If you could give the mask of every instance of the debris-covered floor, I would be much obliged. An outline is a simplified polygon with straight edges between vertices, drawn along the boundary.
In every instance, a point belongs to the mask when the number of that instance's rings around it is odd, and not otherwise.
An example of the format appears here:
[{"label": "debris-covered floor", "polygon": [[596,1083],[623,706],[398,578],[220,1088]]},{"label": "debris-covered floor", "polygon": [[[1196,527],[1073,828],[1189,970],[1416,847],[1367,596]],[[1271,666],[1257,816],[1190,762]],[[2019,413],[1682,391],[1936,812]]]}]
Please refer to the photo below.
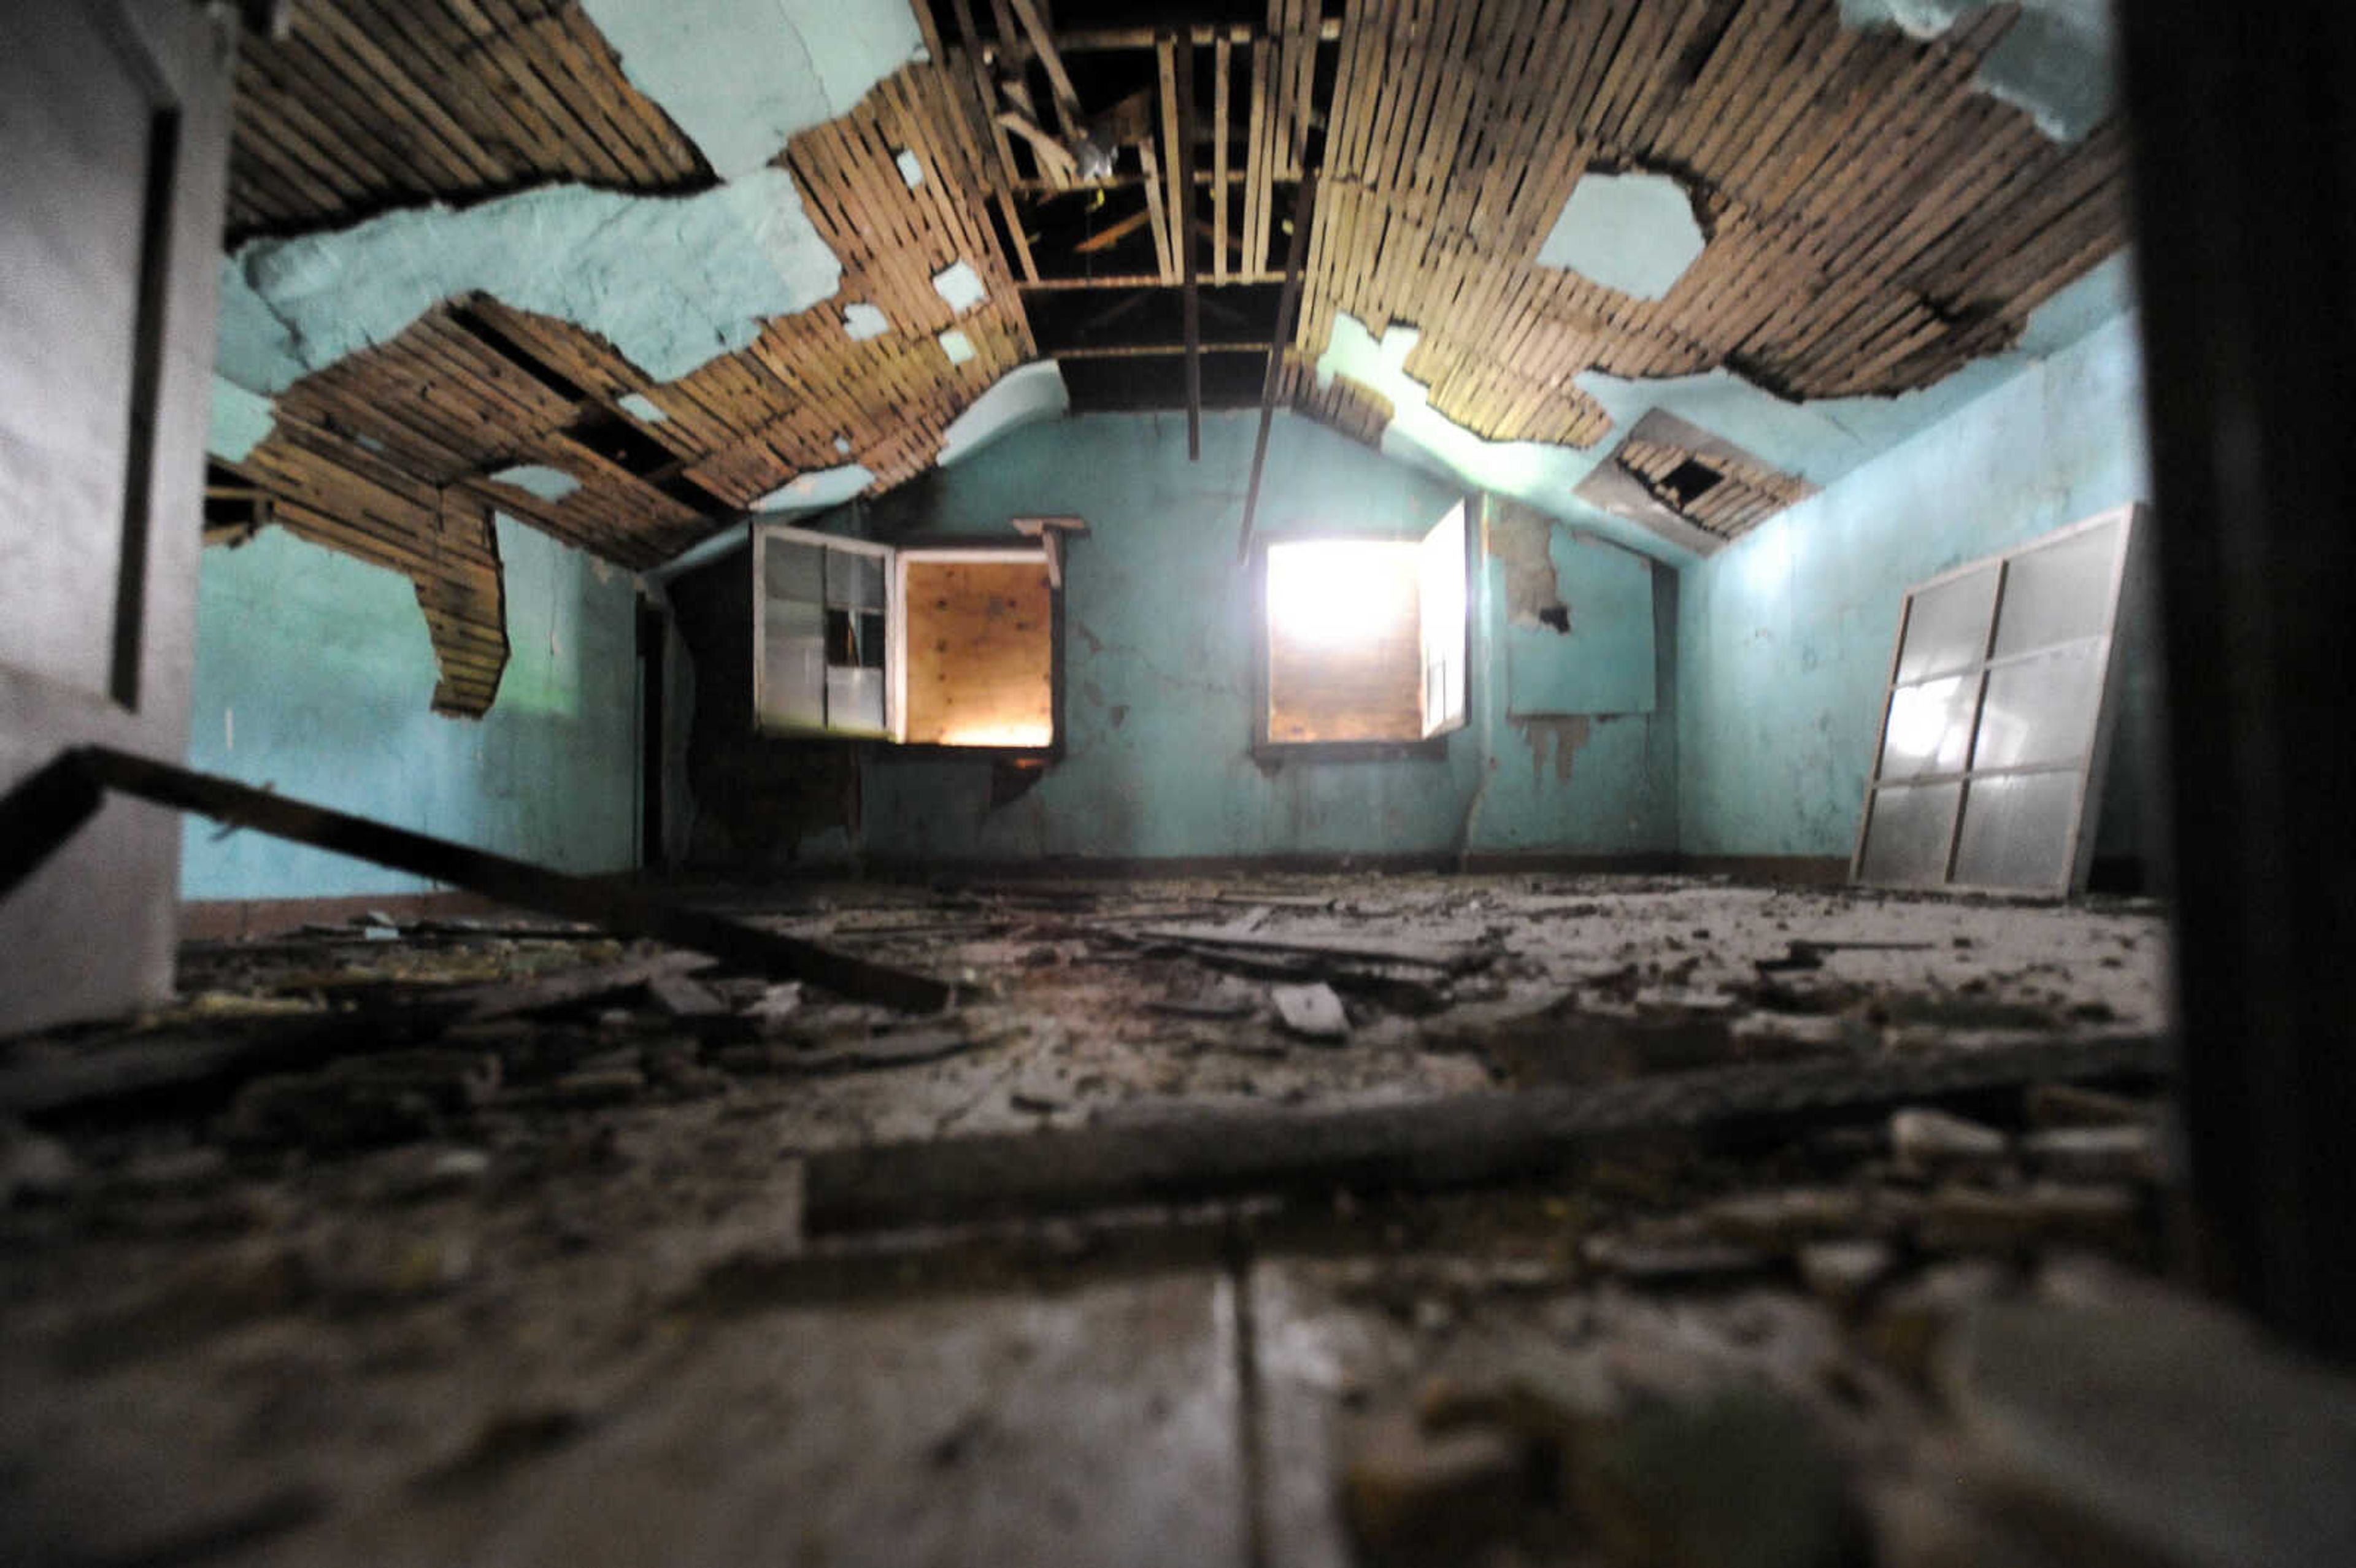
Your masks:
[{"label": "debris-covered floor", "polygon": [[[1226,882],[800,887],[718,901],[779,929],[958,982],[953,1008],[916,1019],[522,918],[189,946],[177,1005],[150,1020],[0,1045],[6,1126],[0,1556],[56,1563],[1511,1563],[1704,1564],[2356,1561],[2329,1499],[2356,1453],[2351,1406],[2159,1286],[2164,919],[2147,903],[2056,908],[1656,879],[1269,877]],[[2276,1399],[2259,1417],[2186,1394],[2187,1364]]]}]

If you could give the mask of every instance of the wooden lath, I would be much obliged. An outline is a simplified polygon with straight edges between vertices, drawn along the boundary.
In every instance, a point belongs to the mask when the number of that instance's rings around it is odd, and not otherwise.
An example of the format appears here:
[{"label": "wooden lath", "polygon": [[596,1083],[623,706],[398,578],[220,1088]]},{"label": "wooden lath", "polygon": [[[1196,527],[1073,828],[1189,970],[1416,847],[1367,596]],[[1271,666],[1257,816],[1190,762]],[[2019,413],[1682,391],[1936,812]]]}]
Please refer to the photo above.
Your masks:
[{"label": "wooden lath", "polygon": [[434,197],[459,199],[560,179],[637,191],[678,191],[710,183],[711,170],[669,117],[628,83],[612,49],[573,0],[291,0],[291,24],[284,38],[251,37],[241,45],[227,214],[230,237],[335,227],[374,212]]},{"label": "wooden lath", "polygon": [[[525,313],[483,294],[448,302],[397,336],[303,379],[278,400],[278,426],[242,468],[296,533],[413,578],[444,672],[436,707],[479,713],[495,695],[506,639],[491,508],[627,568],[648,567],[707,536],[728,515],[805,473],[861,463],[888,487],[932,464],[949,423],[1000,376],[1034,357],[1033,341],[985,201],[991,197],[986,143],[959,114],[943,67],[914,64],[881,82],[852,113],[798,135],[784,154],[812,225],[843,264],[839,295],[810,310],[768,322],[754,343],[669,384],[654,385],[608,342],[571,323]],[[581,485],[552,502],[492,477],[513,464],[555,466]],[[592,431],[624,422],[667,459],[653,466],[601,452]],[[987,298],[958,315],[931,281],[960,260],[982,280]],[[862,342],[849,337],[841,311],[854,301],[883,310],[892,330]],[[972,344],[973,358],[953,366],[937,337],[954,325]],[[665,416],[641,420],[620,402],[636,393]],[[913,155],[923,176],[912,189],[896,160]]]},{"label": "wooden lath", "polygon": [[[1297,347],[1321,353],[1343,313],[1376,333],[1401,322],[1422,332],[1408,370],[1430,385],[1436,410],[1484,437],[1593,444],[1611,426],[1572,379],[1590,368],[1626,378],[1669,378],[1726,367],[1796,399],[1898,392],[1927,385],[2014,340],[2029,311],[2124,242],[2123,129],[2108,123],[2074,146],[2047,140],[2025,113],[1978,94],[1973,77],[2017,13],[1993,7],[1932,41],[1840,27],[1833,0],[1476,0],[1409,7],[1347,0],[1325,147],[1326,178]],[[1686,182],[1709,240],[1664,300],[1636,299],[1533,259],[1580,176],[1629,170],[1669,171]]]},{"label": "wooden lath", "polygon": [[1324,387],[1319,386],[1315,365],[1294,350],[1285,350],[1280,373],[1278,400],[1285,406],[1364,444],[1378,448],[1382,433],[1395,414],[1391,400],[1347,377],[1334,374]]}]

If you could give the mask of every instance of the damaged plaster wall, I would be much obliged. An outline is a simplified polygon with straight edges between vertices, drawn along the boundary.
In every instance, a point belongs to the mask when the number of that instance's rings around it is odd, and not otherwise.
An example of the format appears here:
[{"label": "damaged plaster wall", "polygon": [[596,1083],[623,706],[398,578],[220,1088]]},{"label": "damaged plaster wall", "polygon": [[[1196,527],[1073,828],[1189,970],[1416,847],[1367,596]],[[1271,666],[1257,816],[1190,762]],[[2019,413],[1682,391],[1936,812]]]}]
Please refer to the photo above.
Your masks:
[{"label": "damaged plaster wall", "polygon": [[[496,519],[506,575],[510,655],[495,705],[482,720],[452,720],[426,710],[438,672],[411,580],[270,528],[242,547],[204,551],[199,583],[189,765],[306,800],[573,872],[628,869],[635,858],[635,598],[628,579],[502,516]],[[427,891],[421,880],[251,832],[222,836],[213,824],[190,816],[185,827],[181,896],[190,900],[338,896]]]},{"label": "damaged plaster wall", "polygon": [[[2116,320],[1750,533],[1685,575],[1678,636],[1682,679],[1680,847],[1687,854],[1849,856],[1854,843],[1902,594],[1914,582],[2123,503],[2149,497],[2139,349],[2133,315]],[[2128,647],[2127,687],[2098,837],[2098,855],[2141,856],[2150,845],[2157,668],[2149,647]]]},{"label": "damaged plaster wall", "polygon": [[[1931,426],[2115,317],[2131,306],[2132,257],[2122,251],[2059,292],[2029,316],[2016,348],[1975,362],[1933,387],[1896,396],[1788,402],[1722,368],[1696,376],[1643,381],[1583,371],[1574,382],[1610,413],[1615,432],[1625,432],[1653,408],[1664,409],[1812,483],[1827,486],[1870,457]],[[1355,317],[1337,316],[1330,343],[1316,365],[1322,385],[1340,374],[1390,400],[1396,411],[1380,442],[1384,453],[1492,492],[1520,499],[1609,539],[1678,566],[1698,558],[1641,526],[1588,506],[1570,494],[1615,444],[1611,437],[1585,449],[1535,443],[1486,441],[1450,421],[1429,404],[1428,389],[1403,368],[1419,336],[1412,326],[1394,325],[1376,341]]]},{"label": "damaged plaster wall", "polygon": [[626,77],[668,112],[724,180],[766,165],[796,133],[849,112],[878,80],[924,52],[921,34],[907,0],[582,0],[584,10],[618,53]]},{"label": "damaged plaster wall", "polygon": [[479,289],[517,308],[560,318],[603,336],[657,382],[674,380],[723,354],[749,347],[768,317],[796,314],[832,297],[841,284],[841,265],[809,221],[790,174],[766,166],[712,190],[687,197],[639,197],[574,185],[547,187],[458,210],[441,204],[397,211],[347,229],[287,240],[254,240],[223,261],[219,371],[239,386],[274,397],[306,373],[325,368],[357,350],[391,339],[441,302]]},{"label": "damaged plaster wall", "polygon": [[[2112,0],[2021,0],[2019,16],[1981,63],[1974,83],[1980,91],[2027,112],[2048,137],[2063,142],[2079,141],[2112,112],[2115,101],[2117,72]],[[1895,26],[1917,39],[1940,36],[1966,16],[1985,9],[1997,0],[1840,0],[1840,20],[1848,27]]]},{"label": "damaged plaster wall", "polygon": [[[1257,416],[1245,411],[1205,414],[1201,463],[1187,462],[1183,416],[1095,414],[1033,426],[866,509],[873,531],[1009,535],[1008,517],[1040,513],[1079,515],[1092,526],[1066,556],[1065,754],[1027,794],[992,809],[989,762],[873,752],[864,765],[862,848],[872,856],[930,860],[1551,852],[1635,855],[1667,850],[1676,832],[1674,702],[1654,713],[1592,719],[1582,744],[1556,745],[1575,726],[1546,720],[1530,728],[1509,718],[1498,629],[1506,615],[1506,567],[1492,559],[1473,584],[1472,714],[1438,760],[1288,761],[1265,770],[1250,754],[1254,631],[1249,578],[1233,556]],[[1266,537],[1376,532],[1417,537],[1463,493],[1289,412],[1275,421],[1258,525]],[[1644,562],[1641,575],[1614,579],[1633,605],[1590,607],[1606,622],[1620,609],[1654,618],[1665,583],[1674,603],[1674,574]],[[1672,610],[1643,647],[1640,680],[1657,687]]]}]

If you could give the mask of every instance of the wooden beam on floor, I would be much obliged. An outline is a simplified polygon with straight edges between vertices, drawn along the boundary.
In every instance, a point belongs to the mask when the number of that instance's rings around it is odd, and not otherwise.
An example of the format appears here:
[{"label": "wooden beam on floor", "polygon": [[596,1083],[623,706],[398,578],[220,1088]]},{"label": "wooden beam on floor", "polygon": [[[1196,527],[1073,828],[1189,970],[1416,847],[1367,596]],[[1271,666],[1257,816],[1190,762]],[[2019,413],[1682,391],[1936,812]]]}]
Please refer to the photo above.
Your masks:
[{"label": "wooden beam on floor", "polygon": [[1311,1112],[1232,1111],[1151,1123],[843,1147],[814,1154],[805,1165],[806,1223],[813,1235],[1262,1196],[1300,1196],[1328,1203],[1338,1190],[1369,1195],[1451,1189],[1543,1177],[1632,1141],[1666,1135],[1804,1127],[1818,1121],[2052,1082],[2160,1074],[2169,1061],[2166,1041],[2140,1034],[2078,1040],[2018,1040],[1866,1062],[1850,1056],[1645,1075],[1615,1083],[1440,1097],[1415,1103]]},{"label": "wooden beam on floor", "polygon": [[485,895],[504,903],[593,923],[614,934],[645,937],[708,955],[733,966],[778,978],[802,980],[851,997],[908,1010],[937,1011],[949,1002],[953,988],[938,979],[840,954],[813,944],[605,884],[284,796],[217,777],[101,746],[66,751],[0,802],[0,898],[35,870],[93,814],[109,790],[346,855]]}]

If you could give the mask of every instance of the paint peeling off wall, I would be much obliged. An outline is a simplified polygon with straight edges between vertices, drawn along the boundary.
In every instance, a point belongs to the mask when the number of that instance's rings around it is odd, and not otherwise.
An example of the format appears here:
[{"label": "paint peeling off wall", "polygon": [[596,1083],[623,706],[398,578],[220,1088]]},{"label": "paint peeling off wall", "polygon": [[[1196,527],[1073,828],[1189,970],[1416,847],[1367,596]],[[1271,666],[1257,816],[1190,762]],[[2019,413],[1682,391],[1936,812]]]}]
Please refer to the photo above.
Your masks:
[{"label": "paint peeling off wall", "polygon": [[667,423],[669,416],[646,394],[633,392],[624,394],[616,400],[619,406],[626,411],[643,421],[650,423]]},{"label": "paint peeling off wall", "polygon": [[276,422],[271,400],[248,391],[217,374],[212,379],[207,451],[230,462],[242,462],[267,437]]},{"label": "paint peeling off wall", "polygon": [[[2112,113],[2115,104],[2117,67],[2110,0],[2022,0],[2020,16],[1983,61],[1975,83],[1979,90],[2029,114],[2041,132],[2056,141],[2077,142]],[[1982,9],[1997,0],[1840,0],[1841,21],[1849,27],[1896,26],[1916,38],[1938,37],[1964,16]]]},{"label": "paint peeling off wall", "polygon": [[795,133],[849,112],[878,80],[924,52],[914,12],[899,0],[582,0],[584,9],[619,53],[626,77],[669,114],[723,178],[732,178],[766,165]]},{"label": "paint peeling off wall", "polygon": [[794,514],[825,509],[851,499],[874,483],[876,475],[862,464],[850,464],[829,469],[808,472],[755,501],[752,510],[759,512]]},{"label": "paint peeling off wall", "polygon": [[952,464],[1010,432],[1028,423],[1063,416],[1071,407],[1068,390],[1055,361],[1044,360],[1023,366],[1002,377],[955,419],[947,429],[937,460],[941,465]]},{"label": "paint peeling off wall", "polygon": [[1531,752],[1533,783],[1541,782],[1550,763],[1555,781],[1566,784],[1572,780],[1574,760],[1579,751],[1586,745],[1592,731],[1592,720],[1587,715],[1558,717],[1514,716],[1509,721],[1522,735]]},{"label": "paint peeling off wall", "polygon": [[1676,180],[1662,174],[1633,173],[1620,175],[1588,174],[1579,180],[1535,258],[1539,265],[1569,269],[1623,293],[1661,300],[1706,248],[1707,237],[1695,219],[1689,195]]},{"label": "paint peeling off wall", "polygon": [[457,211],[440,205],[392,213],[349,229],[292,240],[254,241],[224,261],[220,370],[243,387],[275,395],[308,371],[324,368],[359,348],[391,339],[440,302],[479,289],[517,308],[562,318],[605,336],[654,381],[672,381],[721,355],[750,346],[768,317],[795,314],[831,297],[841,285],[841,266],[809,220],[790,175],[767,167],[731,184],[689,197],[636,197],[572,185],[546,187]]},{"label": "paint peeling off wall", "polygon": [[845,306],[841,316],[846,335],[855,341],[862,341],[879,336],[891,330],[891,324],[888,316],[883,310],[870,303],[855,302]]},{"label": "paint peeling off wall", "polygon": [[938,335],[938,343],[950,364],[954,366],[965,363],[976,357],[977,351],[969,337],[961,330],[952,328]]}]

